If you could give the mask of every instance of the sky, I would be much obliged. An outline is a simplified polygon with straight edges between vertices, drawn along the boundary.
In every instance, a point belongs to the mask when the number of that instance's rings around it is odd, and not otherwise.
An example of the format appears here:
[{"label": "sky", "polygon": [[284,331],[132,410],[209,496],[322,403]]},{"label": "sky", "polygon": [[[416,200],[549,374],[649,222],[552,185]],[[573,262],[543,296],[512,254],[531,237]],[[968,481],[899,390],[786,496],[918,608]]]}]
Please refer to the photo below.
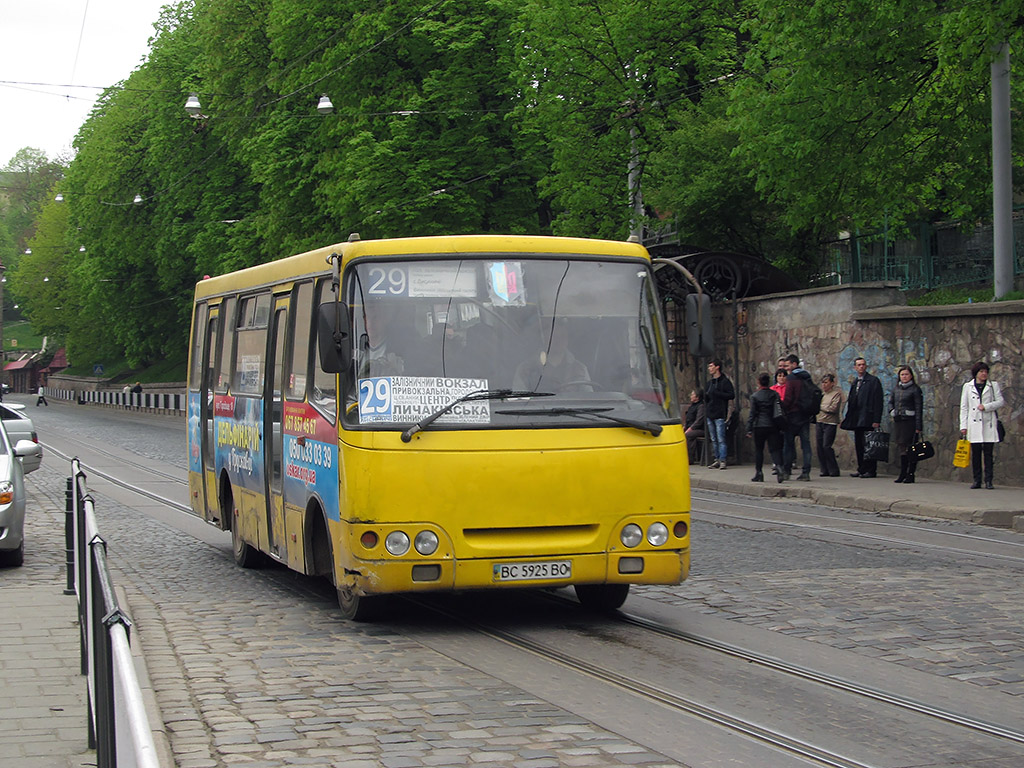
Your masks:
[{"label": "sky", "polygon": [[103,89],[127,78],[145,59],[161,8],[171,0],[0,0],[0,167],[6,166],[17,151],[25,147],[40,149],[51,159],[63,154],[71,157],[73,139]]}]

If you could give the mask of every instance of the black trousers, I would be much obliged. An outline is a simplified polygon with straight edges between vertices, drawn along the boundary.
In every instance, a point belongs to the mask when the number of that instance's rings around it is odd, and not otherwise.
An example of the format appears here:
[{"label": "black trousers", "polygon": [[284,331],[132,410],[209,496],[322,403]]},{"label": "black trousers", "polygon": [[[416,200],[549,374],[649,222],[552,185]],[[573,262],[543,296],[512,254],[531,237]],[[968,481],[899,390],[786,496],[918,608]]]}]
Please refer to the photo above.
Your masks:
[{"label": "black trousers", "polygon": [[838,425],[818,422],[816,426],[816,441],[819,464],[821,473],[827,476],[838,476],[840,472],[835,452],[833,446],[837,431]]},{"label": "black trousers", "polygon": [[984,482],[989,483],[993,482],[994,472],[993,464],[994,462],[994,455],[993,451],[995,443],[988,442],[984,443],[971,443],[970,449],[973,478],[974,482],[980,484],[982,481],[982,460],[984,456]]},{"label": "black trousers", "polygon": [[877,460],[868,460],[864,458],[865,444],[865,435],[870,432],[875,430],[871,427],[859,428],[854,429],[855,447],[858,465],[857,470],[860,475],[873,475],[877,474]]},{"label": "black trousers", "polygon": [[774,464],[778,465],[778,471],[783,472],[783,457],[782,453],[783,439],[781,432],[771,427],[754,428],[753,434],[755,449],[755,474],[762,474],[764,449],[766,442]]}]

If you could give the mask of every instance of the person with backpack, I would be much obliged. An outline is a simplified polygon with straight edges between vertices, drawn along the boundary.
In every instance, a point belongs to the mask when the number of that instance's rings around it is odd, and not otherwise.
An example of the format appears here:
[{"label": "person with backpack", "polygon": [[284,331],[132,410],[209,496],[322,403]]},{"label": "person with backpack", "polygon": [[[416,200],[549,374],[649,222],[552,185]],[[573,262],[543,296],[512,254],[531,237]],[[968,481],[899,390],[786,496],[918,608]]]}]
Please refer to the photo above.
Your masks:
[{"label": "person with backpack", "polygon": [[784,432],[783,471],[787,476],[791,474],[796,458],[796,438],[800,439],[802,458],[802,471],[796,480],[809,481],[810,477],[812,452],[810,438],[810,424],[816,416],[820,407],[822,394],[809,373],[800,366],[800,360],[794,353],[786,357],[786,367],[789,372],[786,379],[782,400],[782,406],[790,427]]}]

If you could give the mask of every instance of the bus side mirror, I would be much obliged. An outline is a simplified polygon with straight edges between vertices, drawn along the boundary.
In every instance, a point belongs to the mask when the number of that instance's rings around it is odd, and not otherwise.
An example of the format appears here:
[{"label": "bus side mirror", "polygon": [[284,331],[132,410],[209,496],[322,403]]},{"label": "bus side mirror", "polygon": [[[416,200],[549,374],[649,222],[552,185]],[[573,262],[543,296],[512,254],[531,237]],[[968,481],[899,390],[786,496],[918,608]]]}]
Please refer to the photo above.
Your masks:
[{"label": "bus side mirror", "polygon": [[342,373],[346,370],[352,358],[351,336],[347,306],[331,300],[320,305],[318,313],[317,335],[321,369],[328,373]]},{"label": "bus side mirror", "polygon": [[706,294],[697,294],[691,293],[686,295],[685,316],[689,352],[696,357],[706,357],[714,354],[714,340],[710,297]]}]

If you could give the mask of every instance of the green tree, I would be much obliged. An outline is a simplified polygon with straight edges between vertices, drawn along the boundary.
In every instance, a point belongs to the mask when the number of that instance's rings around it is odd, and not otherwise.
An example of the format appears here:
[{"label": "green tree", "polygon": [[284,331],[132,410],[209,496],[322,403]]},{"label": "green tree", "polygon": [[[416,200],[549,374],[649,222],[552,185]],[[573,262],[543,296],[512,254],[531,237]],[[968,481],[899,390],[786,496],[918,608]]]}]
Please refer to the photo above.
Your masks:
[{"label": "green tree", "polygon": [[833,230],[938,216],[980,218],[989,212],[989,64],[994,44],[1009,39],[1014,50],[1024,41],[1020,2],[967,3],[957,9],[937,0],[859,0],[841,3],[834,0],[755,0],[756,12],[749,25],[754,42],[742,78],[738,81],[730,114],[740,139],[736,151],[753,169],[758,189],[784,212],[785,219],[793,228],[831,226]]}]

